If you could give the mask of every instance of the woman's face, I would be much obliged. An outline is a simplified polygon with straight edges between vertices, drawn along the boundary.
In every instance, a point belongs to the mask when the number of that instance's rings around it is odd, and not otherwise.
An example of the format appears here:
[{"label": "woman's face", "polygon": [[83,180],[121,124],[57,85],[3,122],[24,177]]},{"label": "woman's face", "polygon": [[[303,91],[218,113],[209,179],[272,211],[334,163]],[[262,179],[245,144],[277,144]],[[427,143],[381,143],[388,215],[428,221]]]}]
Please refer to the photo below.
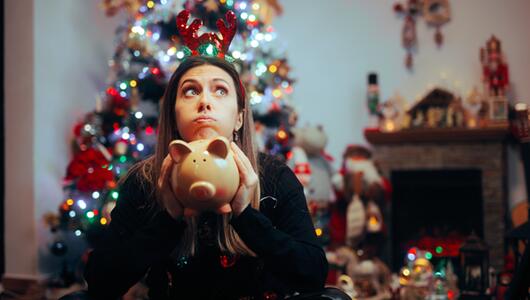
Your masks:
[{"label": "woman's face", "polygon": [[212,65],[202,65],[188,70],[181,78],[178,85],[177,96],[175,107],[176,118],[177,122],[176,126],[182,139],[189,142],[199,139],[206,139],[218,136],[223,136],[232,140],[234,130],[239,130],[242,125],[242,112],[238,112],[237,97],[235,85],[233,80],[227,72],[220,68]]}]

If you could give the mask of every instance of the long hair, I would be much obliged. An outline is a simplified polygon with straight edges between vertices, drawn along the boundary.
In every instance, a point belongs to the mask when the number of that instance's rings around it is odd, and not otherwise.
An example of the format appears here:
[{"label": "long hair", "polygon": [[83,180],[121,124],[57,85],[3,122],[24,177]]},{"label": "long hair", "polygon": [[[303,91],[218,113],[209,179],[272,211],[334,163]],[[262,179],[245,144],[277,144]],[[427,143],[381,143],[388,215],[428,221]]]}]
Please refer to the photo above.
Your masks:
[{"label": "long hair", "polygon": [[[259,168],[257,156],[257,149],[254,142],[254,125],[252,115],[243,85],[235,68],[223,59],[211,57],[196,56],[189,58],[182,62],[173,74],[166,89],[160,105],[160,110],[157,143],[154,155],[137,164],[131,169],[130,173],[137,171],[150,185],[155,186],[158,181],[163,160],[168,155],[170,141],[177,139],[182,139],[177,129],[175,106],[178,86],[181,78],[187,71],[198,66],[211,65],[221,68],[230,75],[236,88],[238,111],[243,113],[243,125],[236,133],[239,137],[236,143],[249,159],[254,171],[259,174]],[[217,241],[221,251],[236,254],[255,256],[254,252],[246,246],[229,223],[232,214],[218,215],[217,224]],[[197,245],[198,225],[195,217],[186,218],[187,226],[178,251],[180,255],[191,256],[195,254]],[[259,210],[259,201],[260,189],[259,184],[255,195],[251,195],[250,206]],[[155,196],[160,207],[165,207],[160,201],[160,191],[156,191]]]}]

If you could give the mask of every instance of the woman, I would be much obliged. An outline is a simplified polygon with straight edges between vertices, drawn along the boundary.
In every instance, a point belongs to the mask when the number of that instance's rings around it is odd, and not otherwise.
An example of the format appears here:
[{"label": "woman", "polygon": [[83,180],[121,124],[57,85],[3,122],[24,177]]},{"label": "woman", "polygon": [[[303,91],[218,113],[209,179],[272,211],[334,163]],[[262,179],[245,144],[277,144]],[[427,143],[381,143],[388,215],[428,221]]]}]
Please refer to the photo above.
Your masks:
[{"label": "woman", "polygon": [[[147,274],[146,282],[149,287],[150,299],[281,299],[286,295],[322,290],[327,273],[327,262],[324,253],[317,240],[301,185],[288,167],[276,160],[264,155],[257,155],[253,141],[253,126],[252,115],[238,74],[232,65],[223,59],[213,57],[193,56],[181,63],[171,78],[161,104],[158,141],[155,155],[131,168],[121,185],[120,198],[112,214],[112,220],[106,232],[105,241],[91,253],[85,274],[90,295],[97,299],[116,299]],[[169,179],[173,163],[168,155],[168,144],[175,139],[189,141],[210,138],[220,135],[229,138],[239,171],[241,184],[231,204],[232,213],[224,215],[205,213],[193,218],[184,218],[182,205],[170,190]]]}]

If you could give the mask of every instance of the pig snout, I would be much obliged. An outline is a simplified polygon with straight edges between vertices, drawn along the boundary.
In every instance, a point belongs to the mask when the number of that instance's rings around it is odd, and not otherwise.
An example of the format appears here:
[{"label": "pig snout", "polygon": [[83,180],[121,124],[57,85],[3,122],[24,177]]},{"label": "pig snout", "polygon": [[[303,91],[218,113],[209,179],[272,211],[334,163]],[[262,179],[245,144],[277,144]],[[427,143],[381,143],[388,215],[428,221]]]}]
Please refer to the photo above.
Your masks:
[{"label": "pig snout", "polygon": [[216,189],[214,185],[208,182],[204,181],[194,182],[190,187],[190,194],[194,199],[199,200],[206,200],[211,198],[215,195],[216,191]]}]

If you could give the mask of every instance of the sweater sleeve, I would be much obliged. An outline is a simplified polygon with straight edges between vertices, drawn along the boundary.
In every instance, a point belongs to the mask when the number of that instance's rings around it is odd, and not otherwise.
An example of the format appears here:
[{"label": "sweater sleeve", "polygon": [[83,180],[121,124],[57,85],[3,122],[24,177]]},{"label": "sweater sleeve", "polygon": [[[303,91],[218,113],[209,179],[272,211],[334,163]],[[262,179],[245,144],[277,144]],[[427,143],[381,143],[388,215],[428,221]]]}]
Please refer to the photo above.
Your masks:
[{"label": "sweater sleeve", "polygon": [[276,182],[277,194],[277,205],[275,209],[275,225],[266,216],[249,206],[237,217],[232,219],[231,223],[241,238],[256,254],[264,259],[266,264],[275,274],[283,282],[295,291],[302,292],[317,290],[323,288],[327,274],[328,264],[324,252],[317,239],[310,215],[307,206],[303,188],[292,171],[287,166],[283,165],[278,170],[279,174]]},{"label": "sweater sleeve", "polygon": [[111,221],[108,228],[104,231],[102,241],[90,254],[85,271],[85,278],[88,284],[88,293],[96,299],[116,299],[127,292],[129,288],[141,279],[145,274],[149,267],[167,257],[177,244],[185,226],[184,221],[174,219],[164,210],[153,212],[146,209],[148,201],[155,201],[148,198],[146,191],[142,188],[137,175],[131,174],[120,188],[120,197],[111,214]]}]

